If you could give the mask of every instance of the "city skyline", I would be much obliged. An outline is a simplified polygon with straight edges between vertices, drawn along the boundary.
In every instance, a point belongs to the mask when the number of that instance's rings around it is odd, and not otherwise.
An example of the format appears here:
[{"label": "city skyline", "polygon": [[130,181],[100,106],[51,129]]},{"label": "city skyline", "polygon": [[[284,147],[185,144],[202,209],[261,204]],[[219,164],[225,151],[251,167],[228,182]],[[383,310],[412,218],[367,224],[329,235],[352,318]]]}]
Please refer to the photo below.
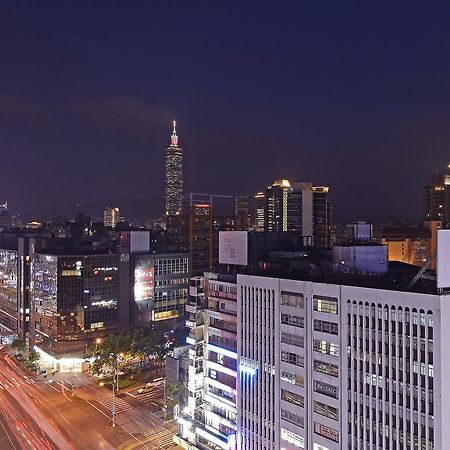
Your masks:
[{"label": "city skyline", "polygon": [[[28,211],[60,204],[69,205],[95,200],[153,194],[163,198],[164,168],[158,162],[166,140],[166,126],[174,117],[179,121],[184,141],[190,150],[185,162],[186,192],[253,193],[255,187],[279,178],[305,179],[332,186],[335,209],[343,214],[365,215],[369,209],[379,214],[394,212],[405,217],[419,217],[421,189],[434,169],[448,165],[447,106],[448,89],[445,82],[448,64],[446,9],[424,11],[411,4],[407,11],[397,6],[386,10],[369,11],[367,6],[341,12],[297,5],[278,9],[244,5],[239,17],[219,7],[215,13],[199,5],[174,7],[156,5],[149,13],[110,7],[101,32],[95,23],[102,12],[94,6],[88,19],[81,8],[41,6],[27,9],[14,5],[2,5],[2,48],[10,62],[2,73],[0,118],[2,130],[0,145],[8,155],[5,174],[0,183],[0,191],[13,211]],[[24,182],[18,186],[8,170],[20,163]],[[163,41],[158,36],[176,22],[170,36]],[[205,169],[211,164],[218,164],[222,169],[215,174]],[[232,25],[236,35],[226,39],[227,31]],[[359,210],[348,200],[357,195]],[[198,166],[205,168],[201,177],[195,177]],[[140,57],[147,48],[150,58]],[[237,181],[229,185],[230,173]],[[26,52],[34,57],[19,59]],[[67,189],[52,189],[62,183]],[[377,202],[378,197],[390,199],[386,202]],[[124,26],[115,33],[118,22]],[[204,46],[205,35],[212,36]],[[102,171],[106,161],[109,171]],[[36,172],[42,180],[36,183]]]},{"label": "city skyline", "polygon": [[3,153],[0,183],[0,450],[365,450],[446,450],[450,445],[450,359],[445,346],[450,340],[450,35],[450,5],[381,2],[350,5],[332,2],[118,2],[0,2],[0,149]]}]

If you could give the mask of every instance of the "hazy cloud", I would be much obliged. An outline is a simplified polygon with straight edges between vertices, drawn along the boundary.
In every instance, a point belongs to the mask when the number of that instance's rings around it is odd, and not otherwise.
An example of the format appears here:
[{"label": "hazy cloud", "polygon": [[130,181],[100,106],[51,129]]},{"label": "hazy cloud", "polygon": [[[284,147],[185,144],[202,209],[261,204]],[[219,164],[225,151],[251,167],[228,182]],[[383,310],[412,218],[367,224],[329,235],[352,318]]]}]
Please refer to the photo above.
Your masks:
[{"label": "hazy cloud", "polygon": [[130,96],[122,95],[105,98],[79,97],[69,99],[64,106],[64,110],[83,119],[93,125],[100,126],[110,126],[133,125],[139,127],[146,127],[159,126],[167,123],[172,119],[172,115],[167,107],[160,105],[151,105],[137,98]]},{"label": "hazy cloud", "polygon": [[12,127],[20,126],[22,128],[25,126],[39,127],[48,124],[50,119],[50,112],[46,105],[42,103],[22,96],[7,92],[0,92],[0,124]]}]

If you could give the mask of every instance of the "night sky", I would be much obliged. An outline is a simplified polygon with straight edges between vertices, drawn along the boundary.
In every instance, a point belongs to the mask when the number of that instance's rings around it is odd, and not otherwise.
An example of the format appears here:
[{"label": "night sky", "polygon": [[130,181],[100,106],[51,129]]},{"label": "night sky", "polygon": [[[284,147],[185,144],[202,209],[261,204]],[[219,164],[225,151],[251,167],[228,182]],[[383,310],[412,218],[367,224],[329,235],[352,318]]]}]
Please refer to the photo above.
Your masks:
[{"label": "night sky", "polygon": [[28,2],[0,0],[0,145],[1,155],[0,200],[8,200],[12,211],[34,210],[51,206],[139,195],[163,195],[163,152],[169,141],[171,120],[177,119],[180,140],[185,152],[185,191],[252,194],[276,179],[282,177],[330,185],[335,214],[359,216],[385,214],[415,218],[421,215],[421,189],[435,169],[445,168],[450,161],[450,5],[441,9],[427,2],[354,3],[343,6],[341,2],[280,2],[121,1],[58,1]]}]

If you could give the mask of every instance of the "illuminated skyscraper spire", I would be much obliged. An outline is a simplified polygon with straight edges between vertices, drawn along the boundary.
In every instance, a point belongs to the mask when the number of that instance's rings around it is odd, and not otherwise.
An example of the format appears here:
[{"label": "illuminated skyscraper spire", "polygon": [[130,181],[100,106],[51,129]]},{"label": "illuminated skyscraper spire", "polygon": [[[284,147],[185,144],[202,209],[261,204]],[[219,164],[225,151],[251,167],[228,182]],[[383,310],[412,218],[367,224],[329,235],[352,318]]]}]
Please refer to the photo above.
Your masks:
[{"label": "illuminated skyscraper spire", "polygon": [[165,165],[165,201],[166,205],[165,210],[166,216],[173,216],[180,215],[182,211],[183,183],[183,153],[182,149],[178,144],[178,137],[176,131],[176,122],[173,120],[173,130],[171,135],[170,146],[166,148]]},{"label": "illuminated skyscraper spire", "polygon": [[171,146],[177,146],[178,144],[178,137],[176,133],[176,121],[173,121],[173,129],[171,137]]}]

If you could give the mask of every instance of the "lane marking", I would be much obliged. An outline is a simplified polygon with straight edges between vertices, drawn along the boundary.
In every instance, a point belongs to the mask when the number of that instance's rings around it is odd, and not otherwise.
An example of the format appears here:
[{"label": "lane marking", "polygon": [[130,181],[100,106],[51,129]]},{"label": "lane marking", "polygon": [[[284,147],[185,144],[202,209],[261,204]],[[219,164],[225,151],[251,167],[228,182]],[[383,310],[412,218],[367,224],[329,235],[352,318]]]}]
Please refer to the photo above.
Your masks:
[{"label": "lane marking", "polygon": [[2,427],[6,435],[11,443],[12,446],[14,450],[17,450],[11,438],[4,425],[2,421],[0,419],[0,424]]},{"label": "lane marking", "polygon": [[86,402],[102,414],[110,420],[111,420],[111,417],[110,416],[106,414],[93,404],[90,401],[86,401]]},{"label": "lane marking", "polygon": [[56,388],[51,384],[51,383],[47,385],[59,393],[60,391]]}]

